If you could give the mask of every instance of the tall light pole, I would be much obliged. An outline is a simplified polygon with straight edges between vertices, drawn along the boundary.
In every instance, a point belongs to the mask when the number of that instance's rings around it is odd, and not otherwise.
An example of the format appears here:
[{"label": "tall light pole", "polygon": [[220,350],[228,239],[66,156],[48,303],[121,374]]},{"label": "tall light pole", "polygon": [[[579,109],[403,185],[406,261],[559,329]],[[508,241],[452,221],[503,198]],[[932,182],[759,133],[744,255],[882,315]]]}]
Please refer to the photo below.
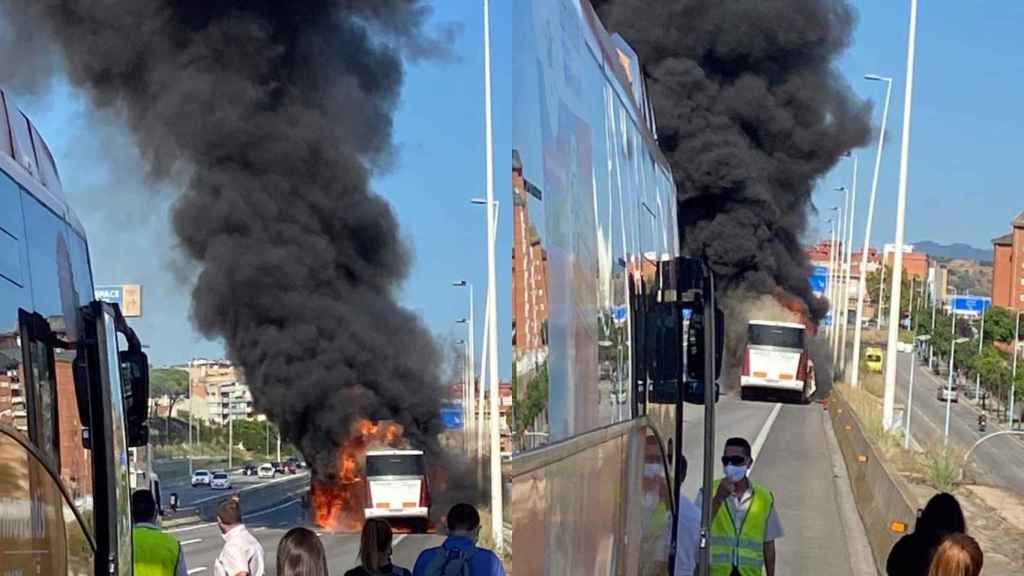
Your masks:
[{"label": "tall light pole", "polygon": [[843,209],[840,213],[840,251],[837,257],[838,273],[833,312],[832,353],[833,367],[837,362],[839,339],[839,334],[837,330],[841,329],[840,306],[840,299],[843,292],[838,282],[842,277],[842,268],[845,261],[842,245],[846,243],[845,239],[847,214],[850,212],[849,207],[849,190],[842,185],[834,190],[843,192],[844,196],[844,200]]},{"label": "tall light pole", "polygon": [[[491,326],[494,322],[490,303],[492,295],[489,287],[485,304],[484,340],[482,345],[481,368],[481,378],[477,400],[474,404],[477,412],[477,456],[482,458],[483,450],[483,437],[485,430],[484,417],[485,409],[485,393],[484,378],[485,374],[489,374],[488,367],[490,363],[490,353],[491,347],[489,342]],[[496,242],[497,220],[500,210],[500,201],[493,201],[494,207],[493,217],[494,225],[491,231],[489,242],[492,244]],[[487,205],[487,200],[482,198],[473,198],[471,202],[478,205]]]},{"label": "tall light pole", "polygon": [[[979,358],[983,350],[985,318],[986,309],[983,304],[981,316],[981,327],[979,333],[979,343],[978,350]],[[980,370],[976,375],[976,389],[974,398],[976,403],[979,401],[980,387]]]},{"label": "tall light pole", "polygon": [[[455,287],[467,287],[469,291],[468,339],[468,361],[467,365],[468,373],[468,385],[466,391],[469,395],[464,397],[464,409],[468,414],[472,415],[475,404],[474,399],[474,391],[476,384],[475,361],[475,340],[474,331],[475,327],[474,312],[475,308],[474,303],[474,291],[473,284],[463,280],[452,283]],[[471,429],[471,416],[465,424],[467,430]]]},{"label": "tall light pole", "polygon": [[917,0],[911,0],[906,77],[901,145],[900,172],[897,202],[897,220],[895,234],[896,251],[894,255],[893,279],[890,301],[889,329],[887,347],[889,353],[885,368],[885,383],[883,403],[883,425],[886,430],[891,430],[894,409],[897,362],[893,361],[898,340],[901,293],[901,285],[907,188],[910,142],[911,117],[917,18]]},{"label": "tall light pole", "polygon": [[492,410],[491,433],[491,506],[492,528],[495,549],[500,553],[504,549],[502,485],[500,455],[500,430],[498,426],[498,375],[496,293],[495,247],[496,211],[497,206],[494,196],[493,136],[492,129],[491,61],[489,0],[483,0],[484,28],[485,96],[486,168],[488,236],[488,304],[491,320],[488,332],[489,350],[489,382],[491,389],[491,406]]},{"label": "tall light pole", "polygon": [[839,349],[840,353],[840,373],[845,381],[846,353],[846,345],[848,326],[849,304],[849,289],[851,274],[854,219],[856,208],[858,172],[858,158],[856,154],[848,153],[853,160],[853,173],[852,192],[847,230],[845,269],[845,276],[843,288],[843,296],[841,300],[842,310],[841,314],[842,318]]},{"label": "tall light pole", "polygon": [[1024,315],[1024,311],[1018,311],[1016,317],[1014,343],[1014,350],[1012,366],[1012,375],[1010,389],[1009,411],[1010,409],[1009,419],[1010,429],[1013,430],[1014,426],[1014,407],[1015,389],[1017,373],[1017,368],[1020,345],[1020,330],[1021,316]]},{"label": "tall light pole", "polygon": [[[837,252],[835,247],[837,232],[838,213],[827,219],[831,226],[831,232],[829,248],[830,255],[829,270],[829,282],[827,290],[830,308],[830,324],[828,328],[830,346],[836,322],[832,309],[835,301],[836,279],[836,270]],[[839,206],[832,206],[831,211],[835,213],[839,210]]]},{"label": "tall light pole", "polygon": [[[952,393],[953,389],[953,380],[954,366],[955,348],[956,344],[967,342],[970,339],[964,338],[951,338],[951,347],[949,369],[946,397],[946,407],[944,431],[944,444],[948,443]],[[955,336],[955,325],[956,315],[954,310],[953,315],[953,332]]]},{"label": "tall light pole", "polygon": [[[464,364],[462,378],[463,408],[464,412],[468,410],[467,396],[472,396],[469,385],[468,362],[468,345],[465,339],[460,339],[455,342],[463,347],[463,354]],[[464,415],[463,437],[464,443],[464,448],[468,455],[471,449],[471,444],[470,442],[471,434]],[[467,320],[463,318],[456,321],[459,324],[468,324]]]},{"label": "tall light pole", "polygon": [[[934,335],[936,318],[936,311],[937,307],[934,297],[932,300],[932,311],[931,326],[930,330],[929,335]],[[929,339],[929,363],[928,361],[929,370],[933,369],[934,346]]]}]

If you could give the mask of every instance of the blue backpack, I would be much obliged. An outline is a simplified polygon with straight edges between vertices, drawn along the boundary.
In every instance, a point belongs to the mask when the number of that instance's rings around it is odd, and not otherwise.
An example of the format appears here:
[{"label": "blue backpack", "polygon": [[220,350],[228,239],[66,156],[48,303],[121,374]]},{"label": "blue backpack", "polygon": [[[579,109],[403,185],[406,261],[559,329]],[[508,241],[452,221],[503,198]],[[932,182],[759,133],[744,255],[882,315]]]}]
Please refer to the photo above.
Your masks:
[{"label": "blue backpack", "polygon": [[439,554],[435,556],[431,563],[427,565],[425,572],[425,576],[471,576],[470,561],[477,551],[474,546],[469,552],[456,548],[448,548],[442,547]]}]

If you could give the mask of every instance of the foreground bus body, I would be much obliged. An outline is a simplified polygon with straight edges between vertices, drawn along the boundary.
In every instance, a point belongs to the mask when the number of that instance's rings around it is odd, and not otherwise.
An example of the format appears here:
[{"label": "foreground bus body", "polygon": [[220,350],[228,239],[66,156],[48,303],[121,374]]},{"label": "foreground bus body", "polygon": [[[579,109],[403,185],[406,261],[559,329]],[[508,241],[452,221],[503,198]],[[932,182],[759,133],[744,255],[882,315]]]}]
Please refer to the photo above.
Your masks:
[{"label": "foreground bus body", "polygon": [[52,155],[33,125],[0,89],[0,463],[0,553],[0,574],[130,575],[132,571],[130,492],[138,477],[129,461],[129,448],[146,445],[145,415],[148,402],[148,363],[137,338],[124,321],[117,306],[93,301],[93,284],[88,250],[83,227],[65,200]]},{"label": "foreground bus body", "polygon": [[[654,124],[638,60],[627,44],[606,32],[587,1],[576,0],[526,0],[516,2],[510,29],[516,31],[512,58],[513,113],[513,343],[517,401],[527,409],[517,414],[516,447],[504,470],[511,483],[509,505],[515,573],[596,575],[665,573],[670,549],[672,448],[678,445],[675,406],[648,404],[645,384],[639,381],[637,343],[641,334],[640,285],[655,289],[654,284],[641,282],[664,260],[679,256],[675,191],[671,173],[654,140]],[[542,406],[532,400],[547,394]]]},{"label": "foreground bus body", "polygon": [[814,368],[805,345],[806,325],[797,323],[777,322],[755,320],[749,322],[740,383],[742,397],[748,398],[757,393],[780,393],[797,402],[806,402],[815,392]]},{"label": "foreground bus body", "polygon": [[377,450],[367,452],[365,472],[369,494],[367,499],[368,505],[364,512],[366,518],[390,518],[427,519],[429,515],[429,493],[423,452],[419,450]]}]

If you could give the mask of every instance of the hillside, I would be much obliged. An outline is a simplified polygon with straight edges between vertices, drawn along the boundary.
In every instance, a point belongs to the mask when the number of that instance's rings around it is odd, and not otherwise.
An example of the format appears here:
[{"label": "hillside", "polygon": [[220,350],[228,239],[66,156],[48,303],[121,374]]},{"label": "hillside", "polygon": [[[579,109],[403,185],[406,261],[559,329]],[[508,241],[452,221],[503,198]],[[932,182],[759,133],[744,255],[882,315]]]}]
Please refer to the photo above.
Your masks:
[{"label": "hillside", "polygon": [[991,249],[979,249],[963,243],[944,244],[931,241],[923,241],[913,243],[915,252],[923,252],[934,258],[958,260],[972,260],[984,263],[991,263],[993,256]]},{"label": "hillside", "polygon": [[959,293],[981,296],[991,296],[992,286],[992,267],[989,263],[982,264],[973,260],[955,259],[947,263],[950,273],[950,286]]}]

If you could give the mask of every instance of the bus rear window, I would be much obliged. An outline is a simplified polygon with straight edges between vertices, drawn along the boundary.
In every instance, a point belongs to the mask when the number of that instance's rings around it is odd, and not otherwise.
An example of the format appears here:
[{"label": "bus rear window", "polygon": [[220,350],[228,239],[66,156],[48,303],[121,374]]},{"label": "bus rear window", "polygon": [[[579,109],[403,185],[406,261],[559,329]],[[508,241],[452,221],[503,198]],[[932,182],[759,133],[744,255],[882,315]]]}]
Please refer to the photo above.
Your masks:
[{"label": "bus rear window", "polygon": [[804,345],[803,338],[804,329],[783,326],[755,325],[751,324],[748,328],[748,344],[753,345],[772,346],[788,348],[797,348],[802,349]]},{"label": "bus rear window", "polygon": [[381,476],[422,476],[424,472],[423,455],[366,455],[366,477]]}]

